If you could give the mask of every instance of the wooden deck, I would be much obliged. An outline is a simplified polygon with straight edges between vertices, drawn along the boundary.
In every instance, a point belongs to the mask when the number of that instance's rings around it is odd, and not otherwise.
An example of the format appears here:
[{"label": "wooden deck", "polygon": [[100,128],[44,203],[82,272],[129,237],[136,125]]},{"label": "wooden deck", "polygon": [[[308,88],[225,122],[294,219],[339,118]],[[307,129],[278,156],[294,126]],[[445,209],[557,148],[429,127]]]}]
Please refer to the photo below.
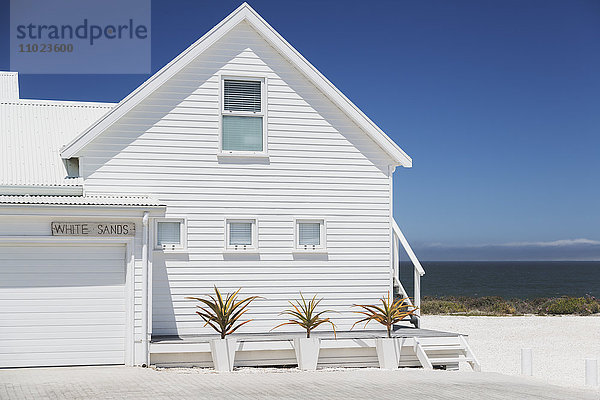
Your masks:
[{"label": "wooden deck", "polygon": [[[387,336],[386,330],[369,330],[367,331],[358,329],[350,331],[338,331],[336,336],[330,331],[313,331],[310,336],[320,338],[324,340],[349,339],[374,339]],[[428,329],[416,328],[407,323],[406,325],[395,325],[392,337],[398,338],[414,338],[457,337],[463,334]],[[239,341],[248,342],[246,341],[259,342],[271,341],[278,340],[289,341],[299,337],[305,337],[305,333],[293,333],[271,332],[269,333],[258,333],[249,335],[239,334],[234,334],[232,337]],[[152,343],[207,343],[211,340],[219,338],[218,334],[206,334],[202,335],[170,336],[152,336]]]},{"label": "wooden deck", "polygon": [[[397,339],[400,352],[400,366],[429,368],[438,367],[457,369],[460,361],[467,361],[471,359],[465,348],[465,338],[458,333],[416,328],[408,324],[394,327],[393,337]],[[385,330],[339,331],[335,337],[331,331],[314,331],[310,336],[321,338],[321,347],[319,359],[319,367],[377,367],[378,363],[375,347],[376,339],[388,335]],[[302,332],[294,333],[275,332],[246,335],[242,334],[231,336],[237,340],[235,360],[235,366],[293,366],[296,362],[292,339],[305,336]],[[159,366],[190,366],[209,367],[213,365],[210,353],[210,341],[220,337],[215,334],[171,336],[153,336],[150,344],[151,364]]]}]

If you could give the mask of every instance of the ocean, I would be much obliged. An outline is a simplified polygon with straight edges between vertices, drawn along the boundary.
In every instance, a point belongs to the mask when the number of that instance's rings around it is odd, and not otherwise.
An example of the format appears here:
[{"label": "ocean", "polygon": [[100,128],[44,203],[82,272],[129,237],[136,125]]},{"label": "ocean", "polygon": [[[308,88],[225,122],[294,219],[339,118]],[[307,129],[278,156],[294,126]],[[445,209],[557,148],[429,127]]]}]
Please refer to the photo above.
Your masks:
[{"label": "ocean", "polygon": [[[426,261],[422,263],[426,273],[421,279],[421,290],[422,296],[500,296],[506,298],[529,298],[563,296],[575,296],[579,297],[587,294],[600,298],[600,262],[592,261],[573,262],[569,261],[503,261],[499,262],[485,261],[467,261],[463,262],[453,261]],[[412,264],[408,261],[401,261],[400,266],[400,278],[406,290],[412,297]]]}]

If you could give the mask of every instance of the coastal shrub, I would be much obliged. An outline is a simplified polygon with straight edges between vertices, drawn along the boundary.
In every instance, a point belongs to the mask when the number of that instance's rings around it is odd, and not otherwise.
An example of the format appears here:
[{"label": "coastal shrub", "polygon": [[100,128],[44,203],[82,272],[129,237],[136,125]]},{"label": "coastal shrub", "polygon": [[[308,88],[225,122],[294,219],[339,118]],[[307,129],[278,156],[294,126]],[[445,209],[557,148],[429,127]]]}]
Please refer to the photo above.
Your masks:
[{"label": "coastal shrub", "polygon": [[501,297],[493,296],[480,297],[448,296],[438,298],[427,296],[422,299],[421,307],[423,314],[452,314],[475,315],[525,315],[529,314],[542,315],[564,315],[568,314],[579,315],[587,315],[600,313],[600,300],[591,296],[579,297],[542,298],[526,299],[513,299],[507,300]]},{"label": "coastal shrub", "polygon": [[544,310],[547,314],[562,315],[569,314],[588,315],[600,312],[600,303],[594,298],[590,296],[588,297],[580,297],[576,298],[570,297],[562,297],[549,301]]},{"label": "coastal shrub", "polygon": [[503,301],[501,301],[492,305],[491,310],[493,313],[502,314],[515,314],[516,312],[516,308],[512,305],[507,302]]},{"label": "coastal shrub", "polygon": [[446,300],[428,298],[424,298],[421,305],[421,309],[424,314],[445,314],[464,313],[468,311],[464,305],[457,302]]},{"label": "coastal shrub", "polygon": [[496,306],[501,303],[505,303],[505,301],[502,297],[494,296],[485,296],[482,297],[467,298],[466,302],[468,308],[472,310],[476,310],[484,312],[488,312],[493,311]]},{"label": "coastal shrub", "polygon": [[515,307],[517,311],[516,314],[530,314],[545,315],[545,306],[549,300],[548,298],[535,298],[531,299],[514,299],[510,301]]}]

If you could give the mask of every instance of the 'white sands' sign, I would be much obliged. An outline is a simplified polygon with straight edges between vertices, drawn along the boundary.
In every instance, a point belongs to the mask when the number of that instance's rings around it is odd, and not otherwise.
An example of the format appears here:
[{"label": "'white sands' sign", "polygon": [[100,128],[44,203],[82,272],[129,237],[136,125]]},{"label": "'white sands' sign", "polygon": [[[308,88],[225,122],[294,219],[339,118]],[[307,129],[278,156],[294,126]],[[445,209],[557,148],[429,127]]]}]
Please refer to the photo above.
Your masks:
[{"label": "'white sands' sign", "polygon": [[107,237],[122,236],[135,236],[135,223],[131,222],[57,222],[52,222],[51,225],[52,236],[103,236]]}]

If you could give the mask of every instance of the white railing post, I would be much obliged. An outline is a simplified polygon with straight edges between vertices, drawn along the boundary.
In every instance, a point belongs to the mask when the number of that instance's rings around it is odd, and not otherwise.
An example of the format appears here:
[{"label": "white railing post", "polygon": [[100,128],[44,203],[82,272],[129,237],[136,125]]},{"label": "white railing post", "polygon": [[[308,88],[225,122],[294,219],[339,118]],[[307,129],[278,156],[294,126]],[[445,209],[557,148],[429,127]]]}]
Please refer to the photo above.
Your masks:
[{"label": "white railing post", "polygon": [[[409,244],[396,222],[392,219],[393,227],[393,231],[402,245],[409,257],[414,267],[414,294],[413,305],[416,307],[420,307],[421,301],[421,293],[420,280],[421,276],[425,274],[425,272],[418,259]],[[420,328],[420,309],[417,309],[415,313],[416,321],[415,327]]]},{"label": "white railing post", "polygon": [[533,374],[532,355],[532,349],[530,348],[524,348],[522,349],[521,350],[521,374],[527,376],[532,376]]},{"label": "white railing post", "polygon": [[[399,248],[398,244],[399,240],[394,231],[393,234],[393,255],[392,253],[393,265],[394,279],[400,280],[399,273]],[[395,284],[395,281],[392,282]]]},{"label": "white railing post", "polygon": [[421,293],[420,282],[421,276],[418,270],[415,267],[414,272],[414,306],[418,308],[415,312],[415,316],[416,314],[419,319],[420,317]]},{"label": "white railing post", "polygon": [[598,363],[597,359],[586,358],[585,361],[585,385],[590,386],[598,386]]}]

